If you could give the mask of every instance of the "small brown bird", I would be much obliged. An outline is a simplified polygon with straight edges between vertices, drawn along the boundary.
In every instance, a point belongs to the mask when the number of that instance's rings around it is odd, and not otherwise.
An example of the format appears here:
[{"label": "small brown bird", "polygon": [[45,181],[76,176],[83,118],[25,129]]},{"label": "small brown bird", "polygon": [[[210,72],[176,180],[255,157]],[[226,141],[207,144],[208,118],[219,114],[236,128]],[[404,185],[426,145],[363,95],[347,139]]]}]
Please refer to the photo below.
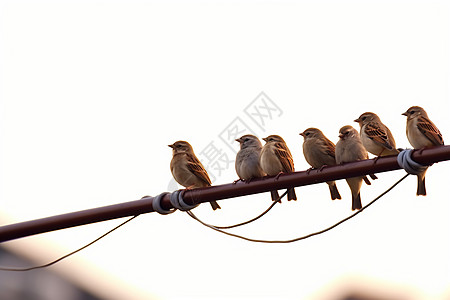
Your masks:
[{"label": "small brown bird", "polygon": [[[263,139],[266,143],[263,147],[261,151],[260,158],[260,164],[263,170],[267,175],[272,176],[278,175],[282,173],[289,173],[294,172],[294,164],[293,160],[292,155],[285,142],[280,136],[276,135],[271,135]],[[288,200],[297,200],[294,188],[289,188],[287,194]],[[275,197],[275,192],[278,194],[276,191],[271,191],[272,195],[272,200],[278,199],[278,197]]]},{"label": "small brown bird", "polygon": [[[426,112],[422,107],[416,106],[411,106],[403,115],[407,116],[406,134],[409,141],[412,146],[416,149],[420,149],[425,147],[429,147],[441,145],[444,145],[444,141],[442,135],[439,130],[435,125],[429,118]],[[417,174],[418,182],[417,195],[426,195],[425,178],[426,169],[425,171],[418,175]]]},{"label": "small brown bird", "polygon": [[240,179],[247,182],[254,178],[258,178],[266,176],[260,165],[259,159],[262,148],[262,145],[259,139],[256,136],[248,134],[235,140],[240,143],[240,149],[236,156],[235,166],[236,172]]},{"label": "small brown bird", "polygon": [[[339,164],[360,160],[368,159],[368,154],[366,149],[363,145],[359,136],[358,131],[351,126],[348,125],[341,128],[339,132],[339,140],[336,145],[336,162]],[[352,194],[352,210],[358,210],[362,208],[361,198],[360,193],[361,185],[362,187],[363,176],[359,176],[361,177],[345,178],[351,190]]]},{"label": "small brown bird", "polygon": [[367,151],[377,156],[378,157],[398,154],[399,152],[396,148],[395,140],[394,140],[393,136],[388,127],[383,124],[380,119],[376,114],[370,112],[366,112],[361,115],[355,122],[359,123],[361,129],[360,132],[361,140],[363,144]]},{"label": "small brown bird", "polygon": [[[304,137],[303,148],[303,152],[306,160],[312,167],[317,169],[322,168],[327,165],[336,165],[335,152],[335,144],[330,141],[322,132],[322,131],[316,128],[309,128],[299,134]],[[341,197],[337,188],[335,181],[330,181],[326,183],[328,184],[332,200],[341,199]]]},{"label": "small brown bird", "polygon": [[[205,169],[194,153],[192,146],[187,141],[178,141],[173,144],[168,146],[172,148],[172,159],[170,163],[170,169],[175,180],[181,185],[188,189],[212,186],[211,185],[211,181]],[[211,201],[210,204],[214,210],[221,208],[216,201]]]}]

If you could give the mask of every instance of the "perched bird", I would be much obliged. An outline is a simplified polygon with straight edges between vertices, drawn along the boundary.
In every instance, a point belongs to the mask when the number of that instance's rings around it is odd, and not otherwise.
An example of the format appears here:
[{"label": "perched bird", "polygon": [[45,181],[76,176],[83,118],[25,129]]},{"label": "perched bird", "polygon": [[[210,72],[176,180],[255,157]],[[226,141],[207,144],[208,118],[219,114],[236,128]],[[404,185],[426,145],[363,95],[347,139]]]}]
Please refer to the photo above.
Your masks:
[{"label": "perched bird", "polygon": [[[443,137],[439,130],[435,125],[429,118],[425,110],[418,106],[411,106],[403,115],[407,116],[406,134],[409,141],[412,146],[416,149],[422,149],[420,148],[435,146],[444,144]],[[426,170],[417,176],[418,182],[417,195],[426,195],[425,178]]]},{"label": "perched bird", "polygon": [[359,123],[361,129],[360,132],[361,140],[363,144],[367,151],[377,156],[378,157],[398,154],[399,152],[396,148],[395,140],[394,140],[393,136],[388,127],[383,124],[380,119],[376,114],[370,112],[366,112],[361,115],[355,122]]},{"label": "perched bird", "polygon": [[266,176],[260,165],[259,159],[262,145],[259,139],[256,136],[248,134],[235,140],[240,143],[240,149],[236,156],[235,166],[236,172],[240,179],[247,182],[254,178],[258,178]]},{"label": "perched bird", "polygon": [[[180,184],[188,189],[211,186],[211,181],[205,169],[196,156],[191,145],[185,141],[178,141],[173,144],[168,146],[172,148],[172,159],[170,163],[170,169],[175,180]],[[211,201],[210,204],[214,210],[221,208],[216,201]]]},{"label": "perched bird", "polygon": [[[260,164],[263,170],[267,175],[272,176],[279,175],[282,173],[289,173],[294,172],[294,164],[293,160],[292,155],[285,142],[280,136],[276,135],[271,135],[263,139],[266,143],[263,147],[261,151],[260,158]],[[297,200],[294,188],[289,188],[287,194],[288,200]],[[272,191],[272,200],[276,200],[279,197],[274,198],[276,191]]]},{"label": "perched bird", "polygon": [[[315,169],[322,168],[327,165],[336,165],[335,152],[335,144],[330,141],[322,132],[322,131],[316,128],[309,128],[299,134],[304,137],[303,148],[303,153],[307,162]],[[328,184],[332,200],[341,199],[341,197],[336,186],[335,181],[330,181],[326,183]]]},{"label": "perched bird", "polygon": [[[358,131],[351,126],[348,125],[341,128],[339,132],[339,140],[336,145],[336,162],[339,164],[360,160],[368,159],[368,154],[366,149],[363,145],[359,136]],[[352,194],[352,210],[358,210],[362,208],[360,192],[361,186],[362,186],[363,176],[358,177],[346,178],[346,180],[351,190]]]}]

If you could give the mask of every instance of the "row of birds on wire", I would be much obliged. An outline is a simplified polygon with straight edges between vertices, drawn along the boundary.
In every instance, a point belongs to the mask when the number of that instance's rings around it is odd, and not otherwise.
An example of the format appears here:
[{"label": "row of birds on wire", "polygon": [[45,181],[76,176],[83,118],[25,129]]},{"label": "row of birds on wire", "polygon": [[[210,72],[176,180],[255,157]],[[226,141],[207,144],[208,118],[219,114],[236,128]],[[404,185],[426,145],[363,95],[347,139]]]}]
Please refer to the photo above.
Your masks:
[{"label": "row of birds on wire", "polygon": [[[395,155],[399,153],[391,132],[375,113],[366,112],[354,121],[360,124],[360,133],[350,125],[343,126],[339,131],[339,140],[336,145],[332,142],[317,128],[309,128],[299,134],[304,138],[303,151],[305,159],[313,168],[318,169],[328,165],[333,165],[368,159],[368,151],[377,157]],[[240,143],[240,149],[237,154],[234,167],[241,181],[249,181],[256,178],[294,172],[294,164],[292,155],[283,138],[275,134],[264,138],[265,143],[264,147],[256,136],[248,134],[235,140]],[[170,168],[174,179],[181,185],[189,189],[211,186],[211,181],[205,169],[195,154],[191,145],[185,141],[178,141],[168,147],[173,148]],[[429,118],[425,110],[418,106],[411,106],[403,115],[407,116],[406,135],[411,145],[416,149],[435,146],[444,144],[442,135],[436,126]],[[363,182],[370,184],[369,179],[365,176],[346,178],[352,194],[352,210],[358,210],[362,208],[360,190]],[[418,180],[417,195],[426,195],[425,180],[426,170],[417,176]],[[332,200],[342,199],[334,181],[329,181],[328,184]],[[287,192],[287,200],[298,200],[294,188],[289,188]],[[279,200],[278,191],[273,190],[270,197],[275,201]],[[210,201],[211,206],[215,210],[221,208],[216,201]],[[378,178],[373,174],[368,175],[373,179]]]}]

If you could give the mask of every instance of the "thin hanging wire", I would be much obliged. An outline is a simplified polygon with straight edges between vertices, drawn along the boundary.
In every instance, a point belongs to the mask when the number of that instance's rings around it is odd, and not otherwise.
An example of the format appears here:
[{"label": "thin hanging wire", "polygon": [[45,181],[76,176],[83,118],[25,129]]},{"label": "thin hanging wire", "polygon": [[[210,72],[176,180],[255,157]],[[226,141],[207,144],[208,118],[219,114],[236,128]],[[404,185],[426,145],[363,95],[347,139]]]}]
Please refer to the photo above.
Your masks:
[{"label": "thin hanging wire", "polygon": [[67,254],[53,261],[46,264],[41,265],[27,268],[16,268],[0,267],[0,271],[27,271],[44,268],[51,266],[77,253],[90,246],[111,233],[127,223],[134,219],[140,215],[135,215],[120,224],[107,232],[101,236],[97,238],[91,242],[78,249]]},{"label": "thin hanging wire", "polygon": [[411,174],[406,174],[389,188],[357,212],[329,227],[320,231],[316,232],[300,237],[288,240],[265,240],[249,238],[239,235],[227,232],[220,229],[216,227],[210,225],[202,221],[193,214],[192,212],[188,211],[187,212],[188,215],[203,225],[216,231],[224,234],[245,240],[252,242],[265,243],[290,243],[295,242],[309,238],[313,236],[321,234],[326,232],[332,229],[349,220],[362,212],[378,200],[389,192],[399,184],[403,180]]}]

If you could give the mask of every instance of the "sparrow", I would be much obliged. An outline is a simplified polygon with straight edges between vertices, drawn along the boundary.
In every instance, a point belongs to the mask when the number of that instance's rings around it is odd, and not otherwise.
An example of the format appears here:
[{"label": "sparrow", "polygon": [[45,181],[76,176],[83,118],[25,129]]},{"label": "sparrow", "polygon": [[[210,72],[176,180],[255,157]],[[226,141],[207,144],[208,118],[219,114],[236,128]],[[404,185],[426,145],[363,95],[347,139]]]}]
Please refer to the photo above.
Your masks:
[{"label": "sparrow", "polygon": [[[322,168],[327,165],[336,165],[335,152],[335,144],[330,141],[322,132],[322,131],[316,128],[309,128],[299,134],[304,137],[303,148],[303,153],[306,160],[311,166],[313,168]],[[330,181],[326,183],[328,184],[332,200],[341,199],[341,197],[336,186],[335,181]]]},{"label": "sparrow", "polygon": [[[416,106],[411,106],[406,112],[401,115],[407,116],[406,133],[408,139],[411,145],[416,149],[420,149],[426,147],[430,147],[440,145],[444,145],[444,141],[442,135],[439,130],[435,125],[429,118],[426,112],[422,107]],[[418,182],[417,195],[426,195],[425,178],[426,169],[425,171],[418,175],[417,174]]]},{"label": "sparrow", "polygon": [[[262,169],[267,175],[272,176],[279,175],[282,173],[289,173],[294,172],[294,164],[293,160],[292,155],[285,142],[280,136],[276,135],[271,135],[262,139],[266,142],[261,151],[260,158],[260,164]],[[289,201],[292,200],[297,200],[294,188],[288,188],[287,196]],[[278,199],[278,191],[271,191],[273,201]],[[274,200],[275,195],[277,196]]]},{"label": "sparrow", "polygon": [[[368,159],[368,154],[366,149],[362,143],[358,131],[348,124],[347,126],[342,127],[339,131],[339,140],[336,145],[335,153],[336,157],[336,164],[342,164],[342,163]],[[362,208],[360,192],[361,186],[362,186],[363,176],[358,177],[346,178],[346,180],[351,190],[352,196],[352,210],[358,210]]]},{"label": "sparrow", "polygon": [[361,129],[360,132],[361,140],[363,144],[367,151],[377,156],[378,157],[398,154],[399,152],[396,148],[395,140],[394,140],[393,136],[388,127],[383,124],[378,116],[374,113],[366,112],[354,121],[359,123]]},{"label": "sparrow", "polygon": [[[191,145],[185,141],[178,141],[173,144],[168,146],[172,148],[172,158],[170,165],[171,172],[175,180],[181,185],[188,189],[212,186],[211,185],[211,181],[205,169],[196,156]],[[221,208],[216,201],[209,202],[214,210]]]},{"label": "sparrow", "polygon": [[235,166],[236,172],[240,179],[244,181],[248,182],[254,178],[258,178],[266,176],[260,165],[259,159],[262,147],[260,140],[256,136],[248,134],[235,140],[240,143],[240,149],[236,155]]}]

